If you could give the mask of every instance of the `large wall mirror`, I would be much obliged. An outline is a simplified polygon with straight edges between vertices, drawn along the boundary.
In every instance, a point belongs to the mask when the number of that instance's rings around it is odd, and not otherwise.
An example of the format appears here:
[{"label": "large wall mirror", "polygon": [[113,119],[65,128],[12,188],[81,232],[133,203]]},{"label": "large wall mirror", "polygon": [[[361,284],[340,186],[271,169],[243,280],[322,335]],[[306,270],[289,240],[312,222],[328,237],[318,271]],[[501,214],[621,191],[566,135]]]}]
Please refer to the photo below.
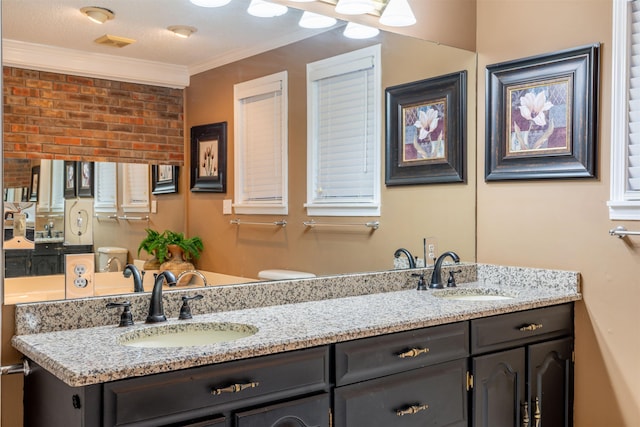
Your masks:
[{"label": "large wall mirror", "polygon": [[[99,248],[126,248],[128,263],[138,258],[137,249],[147,227],[159,230],[171,229],[202,237],[206,248],[197,264],[217,284],[257,281],[257,271],[271,268],[307,271],[324,275],[393,269],[393,251],[404,246],[417,256],[423,256],[423,237],[437,240],[439,252],[456,249],[464,261],[475,261],[475,155],[476,56],[474,52],[384,31],[372,41],[348,42],[342,39],[340,27],[286,46],[192,75],[190,86],[185,89],[186,135],[191,126],[226,121],[230,124],[228,177],[233,177],[233,104],[223,96],[233,91],[233,84],[278,70],[278,63],[288,69],[293,87],[289,88],[289,188],[291,205],[286,229],[230,224],[237,216],[223,214],[223,206],[233,195],[233,179],[228,182],[227,194],[190,193],[189,187],[188,140],[185,144],[185,167],[180,167],[179,192],[172,194],[150,195],[150,211],[127,215],[119,206],[113,214],[103,215],[96,208],[96,195],[65,197],[64,177],[65,159],[50,160],[5,158],[3,163],[5,230],[5,242],[13,238],[17,219],[26,217],[24,235],[34,242],[35,248],[10,248],[4,244],[5,274],[4,290],[6,304],[64,298],[64,266],[59,263],[66,253],[91,251],[101,269]],[[306,174],[305,128],[294,123],[304,121],[305,88],[298,83],[306,63],[352,49],[356,47],[382,43],[383,67],[383,88],[460,71],[467,70],[465,146],[466,178],[465,183],[385,187],[382,175],[382,211],[379,229],[341,227],[312,230],[302,225],[308,218],[303,208]],[[107,284],[101,294],[132,292],[130,279],[124,282],[120,271],[104,271]],[[37,259],[37,265],[24,263],[18,258],[27,252]],[[337,222],[367,222],[367,218],[340,218]],[[35,289],[45,283],[58,283],[56,292],[47,288]],[[241,219],[260,222],[280,219],[247,217]],[[17,170],[25,171],[20,179],[10,175]],[[269,38],[269,24],[265,24],[263,38]],[[45,252],[55,247],[57,259]],[[36,277],[47,279],[33,286]],[[289,13],[301,15],[300,11],[290,9]],[[384,147],[384,129],[380,143]],[[3,13],[3,20],[12,18]]]}]

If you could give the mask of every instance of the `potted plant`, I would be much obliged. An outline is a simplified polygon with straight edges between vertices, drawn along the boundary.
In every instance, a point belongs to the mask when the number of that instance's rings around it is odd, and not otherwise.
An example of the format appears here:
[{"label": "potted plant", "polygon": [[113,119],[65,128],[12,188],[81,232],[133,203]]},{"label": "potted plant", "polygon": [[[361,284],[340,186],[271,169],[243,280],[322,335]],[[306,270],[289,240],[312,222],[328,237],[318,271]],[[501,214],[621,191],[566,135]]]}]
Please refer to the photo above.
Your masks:
[{"label": "potted plant", "polygon": [[[196,236],[190,238],[186,238],[183,233],[166,230],[161,233],[152,229],[146,228],[147,235],[141,242],[138,249],[138,256],[142,250],[153,256],[153,259],[147,261],[144,266],[145,269],[162,269],[162,265],[168,261],[179,262],[187,262],[192,259],[198,259],[204,247],[202,239]],[[192,269],[194,265],[189,263]]]}]

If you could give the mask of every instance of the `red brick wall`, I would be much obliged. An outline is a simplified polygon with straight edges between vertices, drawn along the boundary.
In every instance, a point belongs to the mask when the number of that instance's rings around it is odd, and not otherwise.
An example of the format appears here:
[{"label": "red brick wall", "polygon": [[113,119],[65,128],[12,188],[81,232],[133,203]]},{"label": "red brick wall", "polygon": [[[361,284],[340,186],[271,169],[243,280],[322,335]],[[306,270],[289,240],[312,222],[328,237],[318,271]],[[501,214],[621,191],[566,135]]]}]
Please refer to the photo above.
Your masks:
[{"label": "red brick wall", "polygon": [[184,123],[183,90],[147,85],[91,78],[9,67],[3,67],[4,115],[4,157],[9,158],[40,158],[78,160],[159,163],[183,165],[184,157]]},{"label": "red brick wall", "polygon": [[5,161],[3,170],[4,188],[17,187],[30,187],[31,183],[31,161],[28,159],[11,159],[11,161]]}]

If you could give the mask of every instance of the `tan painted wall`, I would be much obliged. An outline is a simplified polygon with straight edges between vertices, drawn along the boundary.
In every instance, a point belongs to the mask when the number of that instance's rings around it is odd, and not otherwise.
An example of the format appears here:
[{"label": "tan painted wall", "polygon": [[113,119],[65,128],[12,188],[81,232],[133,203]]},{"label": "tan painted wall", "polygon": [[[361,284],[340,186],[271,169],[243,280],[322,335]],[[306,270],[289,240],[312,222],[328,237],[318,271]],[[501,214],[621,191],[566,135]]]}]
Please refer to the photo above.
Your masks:
[{"label": "tan painted wall", "polygon": [[[638,357],[640,350],[640,334],[637,329],[640,292],[638,277],[640,270],[640,240],[633,238],[628,243],[608,235],[608,230],[621,223],[609,221],[606,203],[609,197],[611,62],[612,2],[608,0],[560,0],[546,1],[478,0],[477,44],[479,55],[479,75],[484,74],[485,65],[597,42],[601,42],[601,94],[599,127],[598,180],[540,181],[485,183],[483,177],[484,159],[478,156],[478,262],[576,270],[581,272],[584,301],[576,305],[575,427],[636,426],[640,417],[640,399]],[[485,152],[485,105],[478,102],[478,153]],[[484,79],[480,78],[478,99],[485,99]],[[628,223],[628,229],[639,229],[638,223]]]},{"label": "tan painted wall", "polygon": [[[259,270],[271,268],[282,268],[324,274],[385,269],[393,267],[393,252],[399,247],[406,247],[415,255],[422,256],[422,237],[437,236],[440,251],[456,250],[462,259],[473,261],[475,257],[475,165],[472,160],[468,165],[469,182],[465,184],[446,184],[388,188],[384,187],[384,166],[382,170],[382,212],[379,231],[370,232],[363,227],[306,229],[301,222],[308,220],[303,204],[306,200],[306,63],[311,62],[379,42],[350,42],[342,36],[341,31],[333,31],[303,42],[194,76],[187,91],[187,126],[228,121],[227,194],[193,193],[189,194],[188,233],[202,237],[206,246],[198,267],[211,271],[255,278]],[[286,228],[229,225],[229,220],[235,216],[222,216],[222,199],[234,197],[233,169],[233,84],[284,70],[288,70],[289,92],[289,209]],[[382,80],[385,87],[468,69],[470,92],[468,107],[469,158],[475,159],[475,93],[475,54],[393,34],[385,34],[383,38]],[[255,221],[274,221],[282,217],[245,215],[243,219]],[[346,222],[366,222],[372,218],[355,218]],[[325,221],[339,221],[345,218],[329,218]],[[384,128],[380,144],[384,148]]]}]

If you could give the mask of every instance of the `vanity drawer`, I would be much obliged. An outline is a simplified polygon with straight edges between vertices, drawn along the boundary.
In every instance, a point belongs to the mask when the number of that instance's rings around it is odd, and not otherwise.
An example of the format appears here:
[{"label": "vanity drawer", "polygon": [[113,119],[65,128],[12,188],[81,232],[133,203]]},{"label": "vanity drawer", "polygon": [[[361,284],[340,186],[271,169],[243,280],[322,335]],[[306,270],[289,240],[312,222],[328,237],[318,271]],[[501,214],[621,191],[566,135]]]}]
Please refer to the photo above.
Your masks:
[{"label": "vanity drawer", "polygon": [[467,358],[443,363],[368,381],[336,388],[334,400],[334,427],[424,427],[429,426],[468,427],[468,411],[466,382]]},{"label": "vanity drawer", "polygon": [[335,344],[336,385],[338,386],[366,380],[465,357],[469,354],[468,347],[469,338],[468,326],[466,322],[456,323],[385,335]]},{"label": "vanity drawer", "polygon": [[175,422],[218,413],[244,406],[252,405],[326,389],[329,382],[329,355],[328,346],[309,349],[236,361],[196,368],[112,382],[104,384],[104,425],[114,426],[143,425],[160,425],[158,420]]},{"label": "vanity drawer", "polygon": [[554,306],[495,316],[471,320],[471,354],[476,354],[499,350],[510,347],[523,345],[535,341],[539,341],[573,334],[573,303]]}]

